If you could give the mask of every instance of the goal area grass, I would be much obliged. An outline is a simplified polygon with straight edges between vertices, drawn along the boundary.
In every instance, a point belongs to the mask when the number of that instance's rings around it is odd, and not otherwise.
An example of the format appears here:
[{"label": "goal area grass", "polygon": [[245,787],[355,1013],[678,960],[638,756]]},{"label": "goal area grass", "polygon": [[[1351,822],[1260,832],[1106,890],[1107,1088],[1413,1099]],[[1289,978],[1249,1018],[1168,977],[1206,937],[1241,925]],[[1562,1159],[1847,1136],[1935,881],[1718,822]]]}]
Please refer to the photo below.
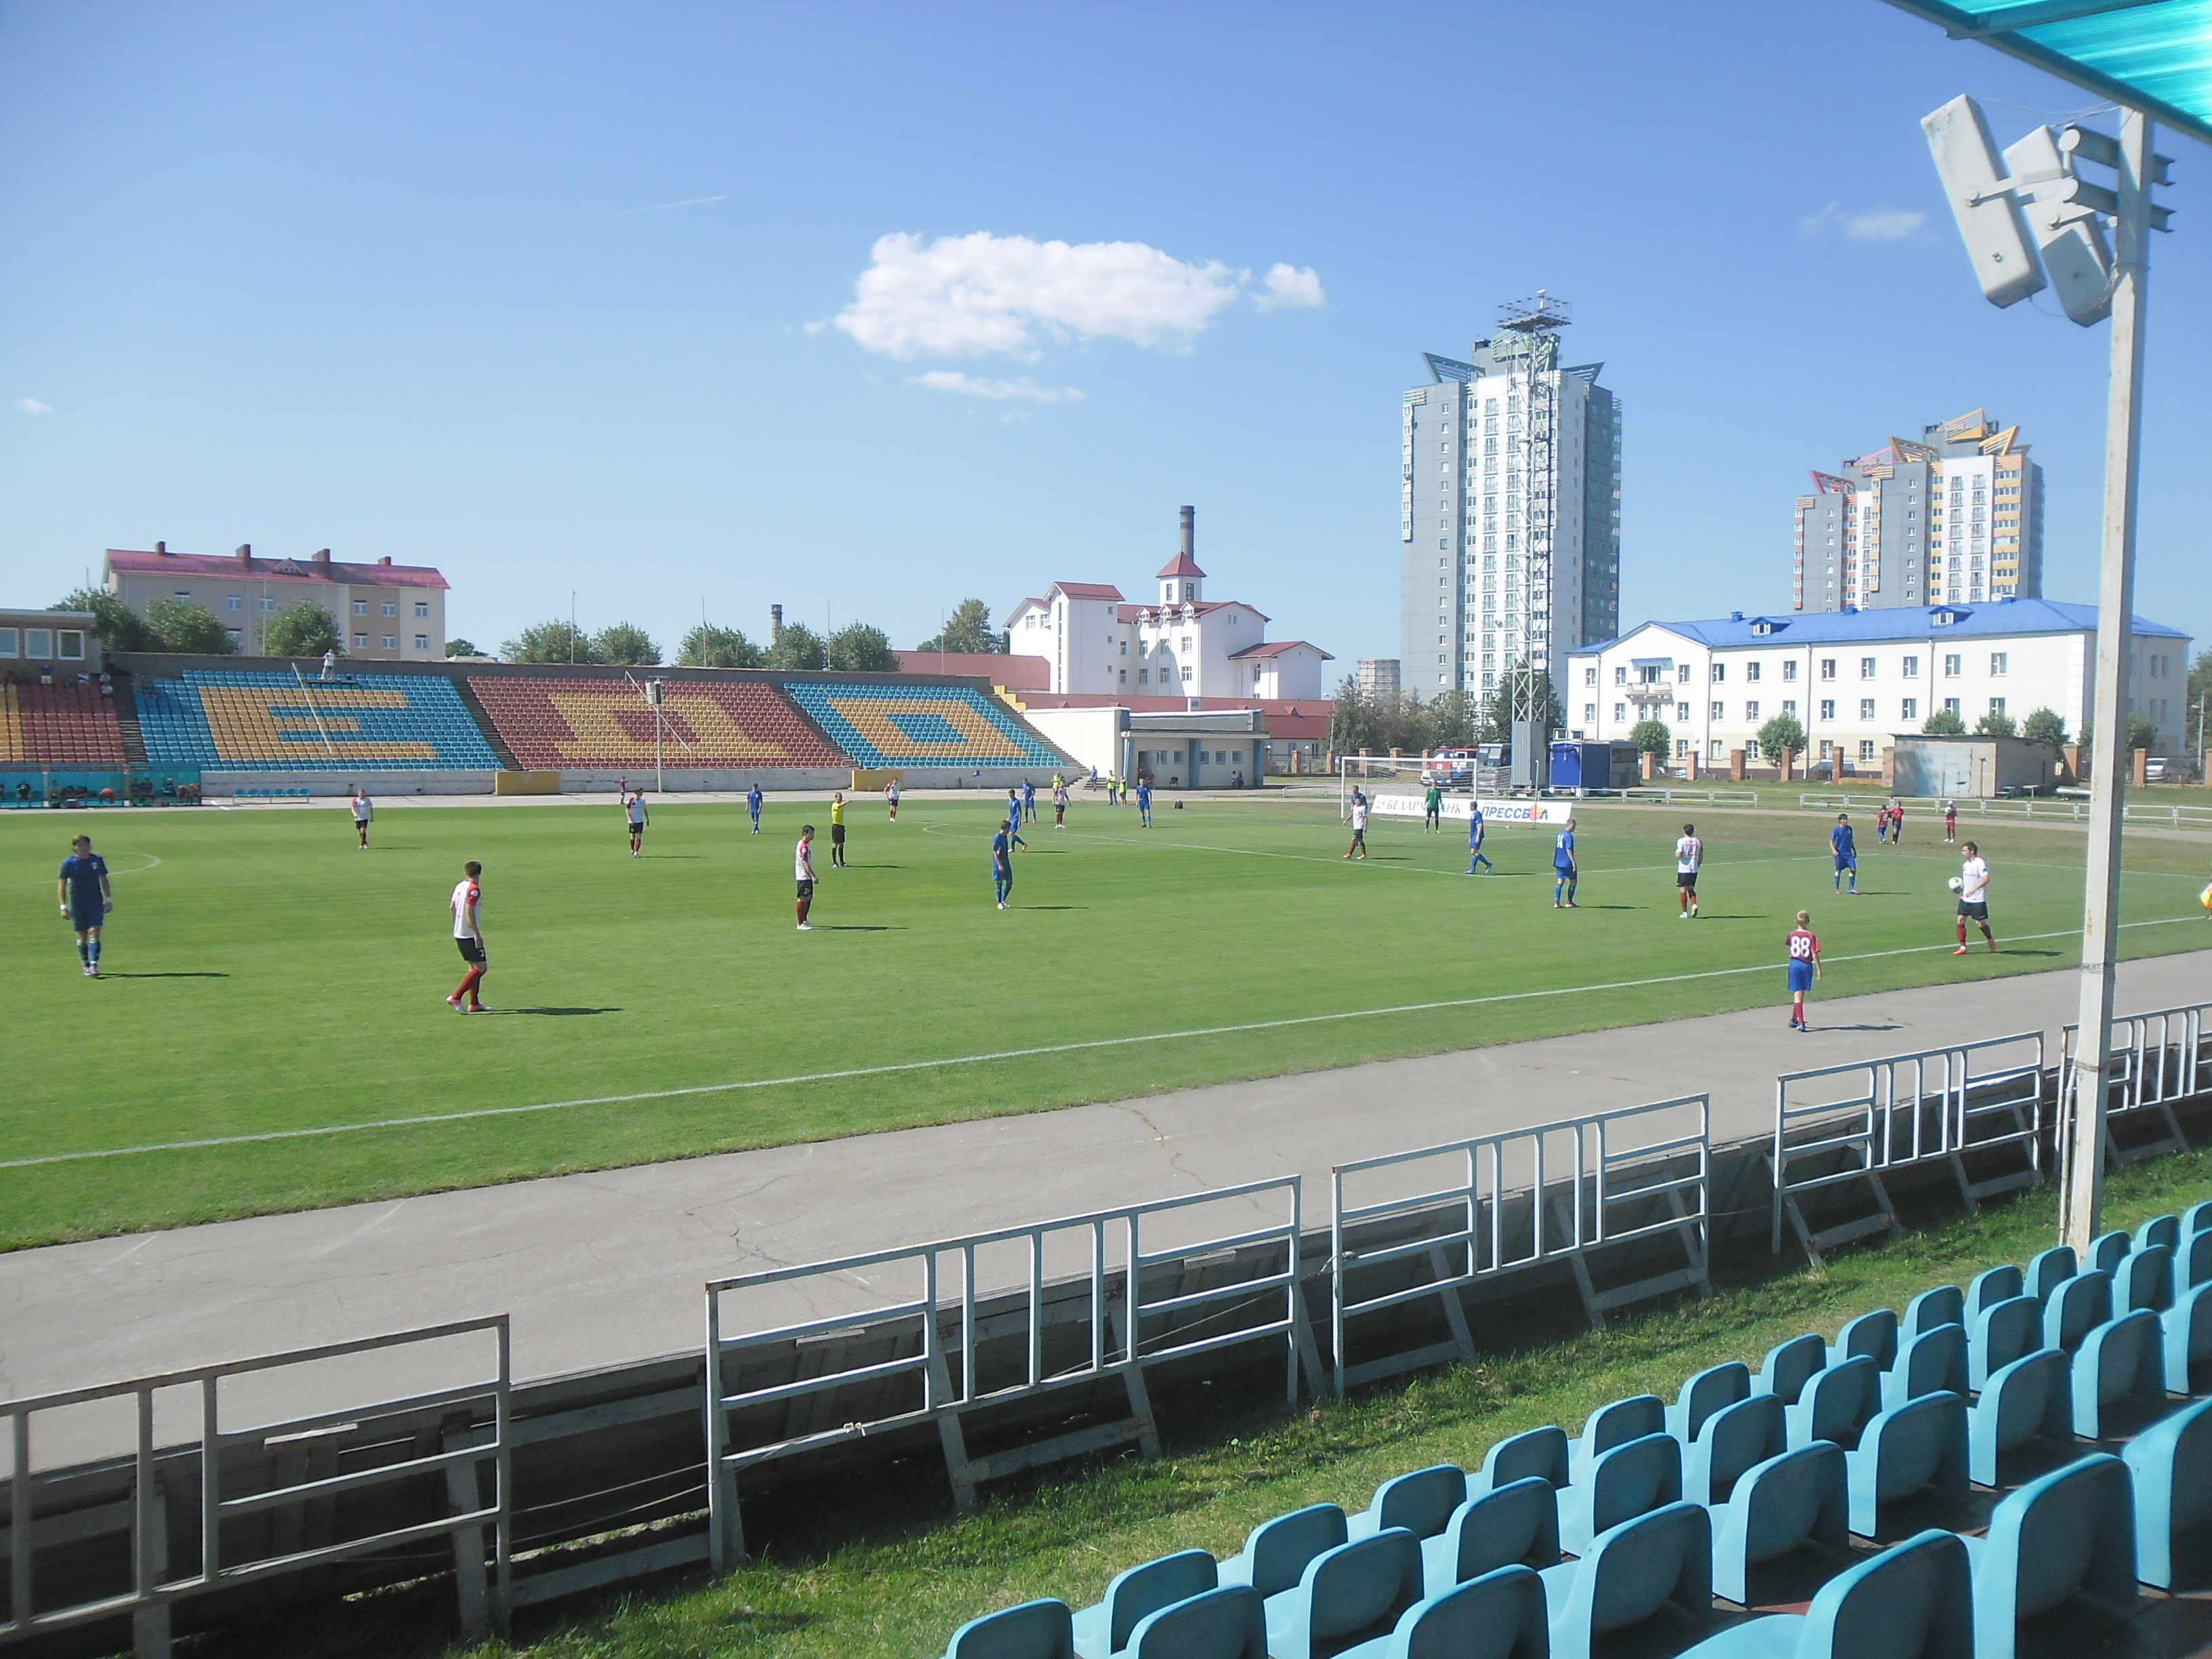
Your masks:
[{"label": "goal area grass", "polygon": [[[1923,819],[1898,850],[1861,833],[1861,898],[1832,894],[1826,811],[1691,813],[1708,848],[1701,919],[1677,921],[1672,845],[1685,811],[1591,804],[1580,817],[1580,910],[1553,910],[1551,830],[1498,825],[1488,838],[1498,873],[1468,878],[1464,825],[1376,818],[1367,861],[1348,863],[1334,802],[1161,798],[1148,830],[1134,809],[1079,795],[1060,831],[1041,799],[1007,911],[992,901],[989,802],[909,798],[894,825],[873,796],[849,805],[848,869],[830,868],[827,804],[771,799],[757,837],[741,805],[656,799],[641,859],[613,806],[387,806],[362,853],[343,809],[0,813],[7,921],[0,972],[13,1063],[0,1103],[0,1248],[1014,1112],[1784,1002],[1784,939],[1799,907],[1811,908],[1827,956],[1824,997],[2052,969],[2077,960],[2084,845],[2079,830],[1978,823],[2003,955],[1950,957],[1956,854]],[[2131,834],[2122,911],[2125,955],[2198,948],[2204,850],[2192,841]],[[55,876],[75,833],[90,833],[114,874],[102,981],[82,978]],[[447,899],[465,859],[482,861],[489,1016],[459,1018],[443,1002],[460,978]],[[818,825],[815,932],[794,930],[793,843],[803,821]]]}]

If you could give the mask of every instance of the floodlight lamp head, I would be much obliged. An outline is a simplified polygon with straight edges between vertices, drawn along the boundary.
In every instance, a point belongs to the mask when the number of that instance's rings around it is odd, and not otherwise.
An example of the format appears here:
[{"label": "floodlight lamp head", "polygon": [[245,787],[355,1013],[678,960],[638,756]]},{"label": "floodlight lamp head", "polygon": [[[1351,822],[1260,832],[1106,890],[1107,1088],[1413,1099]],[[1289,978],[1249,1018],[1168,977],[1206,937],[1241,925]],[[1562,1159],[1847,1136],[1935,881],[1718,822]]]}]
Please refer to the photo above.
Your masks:
[{"label": "floodlight lamp head", "polygon": [[1986,299],[2002,308],[2027,298],[2047,285],[2031,246],[2023,215],[1982,111],[1972,98],[1962,95],[1922,120],[1942,186]]}]

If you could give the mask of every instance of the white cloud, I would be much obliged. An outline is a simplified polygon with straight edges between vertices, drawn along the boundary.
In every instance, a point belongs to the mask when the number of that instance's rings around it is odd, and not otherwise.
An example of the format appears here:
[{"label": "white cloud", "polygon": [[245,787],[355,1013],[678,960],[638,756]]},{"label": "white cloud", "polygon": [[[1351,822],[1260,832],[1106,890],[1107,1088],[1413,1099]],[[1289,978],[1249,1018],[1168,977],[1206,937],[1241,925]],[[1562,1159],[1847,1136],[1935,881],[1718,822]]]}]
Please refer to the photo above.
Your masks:
[{"label": "white cloud", "polygon": [[974,377],[962,372],[938,370],[911,377],[909,382],[929,389],[956,392],[997,401],[1016,400],[1048,404],[1084,400],[1085,393],[1073,386],[1054,387],[1040,385],[1025,376],[1013,380]]},{"label": "white cloud", "polygon": [[1317,273],[1310,268],[1296,268],[1285,263],[1276,263],[1266,274],[1264,280],[1267,291],[1255,301],[1261,310],[1280,308],[1319,308],[1326,305],[1326,297]]},{"label": "white cloud", "polygon": [[1239,297],[1243,275],[1217,262],[1186,263],[1140,242],[1073,244],[978,232],[925,243],[919,235],[892,233],[874,243],[871,264],[857,282],[855,298],[833,321],[866,349],[901,359],[927,356],[999,355],[1036,357],[1041,340],[1114,338],[1147,347],[1185,345]]},{"label": "white cloud", "polygon": [[1033,417],[1027,410],[1013,409],[1006,411],[1000,416],[1001,423],[1011,426],[1030,423]]},{"label": "white cloud", "polygon": [[32,397],[26,396],[17,400],[16,407],[23,412],[35,416],[53,412],[53,406]]},{"label": "white cloud", "polygon": [[1847,240],[1863,242],[1887,242],[1914,239],[1926,224],[1927,214],[1887,206],[1856,210],[1844,210],[1838,203],[1831,202],[1818,213],[1801,218],[1801,235],[1808,238],[1838,229]]}]

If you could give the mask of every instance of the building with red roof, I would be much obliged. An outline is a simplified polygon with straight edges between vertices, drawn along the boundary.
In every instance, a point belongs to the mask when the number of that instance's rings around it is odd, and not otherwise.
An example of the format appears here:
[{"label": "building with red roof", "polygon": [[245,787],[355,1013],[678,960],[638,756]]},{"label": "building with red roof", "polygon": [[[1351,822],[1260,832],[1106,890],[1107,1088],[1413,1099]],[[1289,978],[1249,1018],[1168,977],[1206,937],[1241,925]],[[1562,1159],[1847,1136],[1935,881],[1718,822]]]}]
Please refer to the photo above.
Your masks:
[{"label": "building with red roof", "polygon": [[277,613],[299,602],[311,602],[331,612],[355,658],[391,660],[444,660],[447,580],[433,567],[396,564],[387,556],[368,563],[334,560],[327,548],[303,559],[256,557],[249,544],[222,556],[173,553],[159,540],[152,551],[106,550],[103,577],[107,588],[142,617],[155,599],[173,598],[198,603],[218,617],[241,653],[264,655],[264,630]]}]

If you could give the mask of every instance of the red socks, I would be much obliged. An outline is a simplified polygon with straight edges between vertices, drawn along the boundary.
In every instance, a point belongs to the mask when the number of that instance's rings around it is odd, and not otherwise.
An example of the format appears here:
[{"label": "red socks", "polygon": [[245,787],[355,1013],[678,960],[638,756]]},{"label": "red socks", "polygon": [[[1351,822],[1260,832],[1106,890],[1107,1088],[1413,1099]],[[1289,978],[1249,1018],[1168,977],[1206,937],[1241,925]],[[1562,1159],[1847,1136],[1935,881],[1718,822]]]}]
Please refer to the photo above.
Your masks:
[{"label": "red socks", "polygon": [[477,988],[485,971],[483,966],[471,966],[450,1000],[458,1001],[465,997],[471,1006],[478,1006]]}]

